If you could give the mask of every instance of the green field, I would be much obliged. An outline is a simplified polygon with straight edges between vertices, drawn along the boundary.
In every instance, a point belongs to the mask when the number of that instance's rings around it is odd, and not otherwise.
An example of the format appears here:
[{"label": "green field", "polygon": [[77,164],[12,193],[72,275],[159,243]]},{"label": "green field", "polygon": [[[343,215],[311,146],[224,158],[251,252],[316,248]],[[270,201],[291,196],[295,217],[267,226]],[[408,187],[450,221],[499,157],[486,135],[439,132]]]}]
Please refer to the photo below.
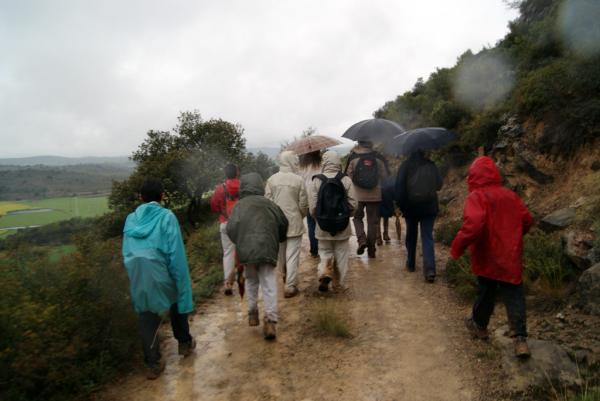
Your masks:
[{"label": "green field", "polygon": [[[0,209],[4,213],[17,210],[24,214],[5,214],[0,217],[0,237],[8,231],[3,229],[11,227],[23,227],[43,225],[76,217],[93,217],[101,215],[108,211],[108,199],[106,196],[90,197],[80,197],[72,197],[54,198],[31,201],[20,201],[0,202]],[[46,211],[33,211],[30,209],[51,209]]]}]

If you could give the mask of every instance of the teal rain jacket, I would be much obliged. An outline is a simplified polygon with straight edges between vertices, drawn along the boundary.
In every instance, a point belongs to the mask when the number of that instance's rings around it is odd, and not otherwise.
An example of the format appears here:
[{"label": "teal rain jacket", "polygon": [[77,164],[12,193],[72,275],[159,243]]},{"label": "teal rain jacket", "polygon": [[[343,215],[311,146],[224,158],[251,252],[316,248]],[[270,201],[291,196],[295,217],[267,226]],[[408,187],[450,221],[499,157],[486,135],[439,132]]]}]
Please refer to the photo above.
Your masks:
[{"label": "teal rain jacket", "polygon": [[136,210],[127,217],[125,224],[122,250],[125,267],[129,276],[131,296],[135,311],[139,313],[148,311],[160,314],[168,310],[172,304],[177,303],[179,313],[188,313],[193,310],[192,291],[186,254],[178,221],[174,214],[169,210],[162,207],[156,202],[141,204]]}]

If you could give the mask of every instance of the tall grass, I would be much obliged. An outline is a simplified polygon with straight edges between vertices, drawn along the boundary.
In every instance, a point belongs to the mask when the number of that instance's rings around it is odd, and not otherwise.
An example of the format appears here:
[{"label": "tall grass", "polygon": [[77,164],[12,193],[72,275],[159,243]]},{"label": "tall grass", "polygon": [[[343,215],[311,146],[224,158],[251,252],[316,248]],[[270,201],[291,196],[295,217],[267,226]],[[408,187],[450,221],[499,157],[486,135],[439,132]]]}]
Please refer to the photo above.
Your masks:
[{"label": "tall grass", "polygon": [[560,299],[564,294],[564,287],[565,283],[572,273],[570,269],[563,258],[560,240],[552,235],[546,234],[539,230],[534,230],[524,238],[524,273],[528,284],[535,286],[541,294],[550,298]]},{"label": "tall grass", "polygon": [[477,283],[476,276],[472,273],[470,265],[470,259],[468,255],[465,255],[457,260],[449,259],[446,266],[445,275],[447,280],[455,289],[460,296],[468,300],[474,299],[477,293]]},{"label": "tall grass", "polygon": [[350,338],[351,334],[348,322],[346,316],[339,309],[335,302],[328,300],[324,302],[320,302],[314,307],[313,314],[313,320],[317,331],[321,335],[344,338]]}]

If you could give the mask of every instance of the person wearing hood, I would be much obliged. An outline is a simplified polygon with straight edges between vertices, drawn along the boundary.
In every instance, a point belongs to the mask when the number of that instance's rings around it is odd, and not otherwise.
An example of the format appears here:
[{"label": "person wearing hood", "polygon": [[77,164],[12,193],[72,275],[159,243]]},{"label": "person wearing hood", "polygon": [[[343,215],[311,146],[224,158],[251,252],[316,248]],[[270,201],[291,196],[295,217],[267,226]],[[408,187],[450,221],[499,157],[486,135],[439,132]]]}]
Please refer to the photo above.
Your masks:
[{"label": "person wearing hood", "polygon": [[283,211],[289,222],[286,241],[279,248],[278,266],[283,276],[285,284],[284,297],[289,298],[298,294],[298,270],[301,244],[304,231],[303,219],[308,214],[308,201],[303,178],[298,174],[299,168],[299,160],[297,155],[290,151],[282,151],[279,156],[280,171],[269,178],[266,183],[265,190],[265,197],[279,206]]},{"label": "person wearing hood", "polygon": [[[318,267],[319,290],[324,292],[328,290],[329,283],[335,278],[334,283],[334,288],[344,288],[344,282],[348,268],[349,248],[349,240],[352,234],[349,219],[357,208],[358,202],[357,202],[352,181],[348,176],[342,175],[341,180],[346,196],[349,212],[348,223],[343,230],[334,234],[323,230],[317,221],[315,236],[318,240],[319,253],[321,257]],[[333,151],[327,151],[322,156],[322,174],[327,178],[333,178],[337,176],[341,173],[341,160],[337,152]],[[312,181],[309,191],[309,206],[310,214],[317,219],[317,208],[319,195],[319,191],[324,181],[315,177]]]},{"label": "person wearing hood", "polygon": [[282,210],[276,204],[264,197],[264,183],[260,175],[256,173],[250,173],[240,176],[240,199],[234,208],[229,218],[226,229],[228,236],[236,246],[239,263],[243,265],[246,280],[249,326],[259,326],[258,297],[259,284],[262,290],[265,312],[263,330],[265,339],[271,340],[276,338],[276,324],[278,320],[277,301],[277,276],[275,268],[278,258],[280,243],[286,241],[288,229],[288,221]]},{"label": "person wearing hood", "polygon": [[465,201],[462,227],[452,242],[451,257],[458,260],[469,247],[472,272],[477,276],[479,293],[472,310],[472,315],[465,320],[466,327],[475,338],[488,338],[487,326],[494,309],[496,298],[500,297],[505,305],[511,332],[514,339],[515,355],[522,358],[530,357],[527,341],[525,297],[522,280],[523,265],[522,261],[523,245],[523,237],[530,229],[533,224],[533,218],[523,202],[516,193],[501,185],[501,176],[493,160],[485,156],[477,158],[470,166],[467,179],[469,194]]},{"label": "person wearing hood", "polygon": [[187,316],[193,310],[192,291],[187,259],[179,224],[174,214],[160,205],[163,195],[163,187],[161,181],[156,179],[146,179],[140,191],[143,204],[127,217],[123,232],[122,254],[124,259],[124,264],[130,280],[130,293],[134,308],[139,317],[139,324],[148,379],[156,379],[165,368],[165,363],[160,354],[158,332],[162,319],[160,315],[169,310],[173,334],[179,344],[178,351],[180,355],[189,356],[196,345],[195,340],[190,334]]},{"label": "person wearing hood", "polygon": [[214,193],[210,200],[211,212],[219,214],[220,232],[223,254],[224,286],[223,291],[225,295],[233,295],[233,286],[235,279],[235,247],[229,238],[226,233],[226,228],[227,220],[234,206],[239,199],[239,168],[233,164],[227,164],[224,169],[226,179],[223,183],[216,186]]}]

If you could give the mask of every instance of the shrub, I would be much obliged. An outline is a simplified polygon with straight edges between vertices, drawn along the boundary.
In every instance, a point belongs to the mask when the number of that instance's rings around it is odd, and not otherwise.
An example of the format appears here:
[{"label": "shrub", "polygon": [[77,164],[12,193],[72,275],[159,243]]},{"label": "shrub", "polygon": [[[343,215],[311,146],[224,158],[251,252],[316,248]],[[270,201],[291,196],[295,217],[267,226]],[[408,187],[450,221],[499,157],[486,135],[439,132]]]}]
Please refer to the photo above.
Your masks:
[{"label": "shrub", "polygon": [[133,351],[137,351],[137,320],[129,299],[127,274],[122,266],[118,242],[99,243],[91,239],[82,239],[78,251],[62,258],[58,263],[51,263],[44,254],[33,252],[24,247],[16,249],[0,262],[0,367],[0,382],[11,384],[0,389],[0,398],[4,400],[59,400],[75,398],[94,389],[100,384],[108,380],[117,369],[129,365]]},{"label": "shrub", "polygon": [[441,224],[437,225],[435,232],[435,240],[443,244],[443,245],[450,246],[453,240],[460,229],[462,225],[462,220],[451,220]]},{"label": "shrub", "polygon": [[471,272],[470,259],[468,255],[465,255],[457,260],[449,259],[446,266],[445,275],[446,279],[455,289],[461,297],[469,300],[474,299],[477,293],[477,280],[475,275]]},{"label": "shrub", "polygon": [[543,290],[547,296],[560,296],[565,282],[570,275],[570,271],[563,259],[560,240],[539,230],[534,230],[524,238],[524,252],[523,256],[524,274],[527,282],[539,284],[539,288]]},{"label": "shrub", "polygon": [[213,295],[214,291],[223,281],[223,271],[221,265],[221,260],[222,250],[220,242],[219,225],[213,220],[213,222],[201,227],[190,236],[187,241],[187,246],[190,265],[190,271],[194,285],[193,292],[196,303]]},{"label": "shrub", "polygon": [[349,326],[344,315],[335,304],[334,302],[331,301],[327,302],[319,303],[315,308],[313,312],[313,318],[315,323],[315,327],[318,332],[323,335],[336,337],[347,338],[351,337]]}]

